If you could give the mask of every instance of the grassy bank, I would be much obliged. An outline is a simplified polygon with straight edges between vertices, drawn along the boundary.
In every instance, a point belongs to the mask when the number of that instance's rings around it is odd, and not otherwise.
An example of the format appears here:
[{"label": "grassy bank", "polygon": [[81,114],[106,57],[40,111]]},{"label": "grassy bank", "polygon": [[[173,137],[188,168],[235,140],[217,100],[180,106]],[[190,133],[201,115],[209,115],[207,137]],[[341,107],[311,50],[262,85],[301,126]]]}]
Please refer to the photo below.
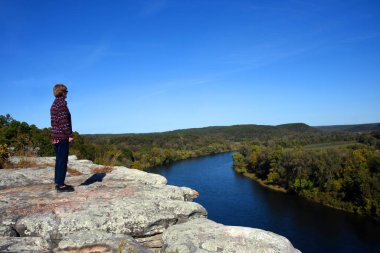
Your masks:
[{"label": "grassy bank", "polygon": [[276,185],[271,185],[266,183],[265,181],[260,179],[253,173],[245,172],[247,173],[242,173],[244,176],[250,179],[255,181],[261,185],[262,186],[266,188],[268,188],[275,191],[286,193],[288,191],[284,188]]}]

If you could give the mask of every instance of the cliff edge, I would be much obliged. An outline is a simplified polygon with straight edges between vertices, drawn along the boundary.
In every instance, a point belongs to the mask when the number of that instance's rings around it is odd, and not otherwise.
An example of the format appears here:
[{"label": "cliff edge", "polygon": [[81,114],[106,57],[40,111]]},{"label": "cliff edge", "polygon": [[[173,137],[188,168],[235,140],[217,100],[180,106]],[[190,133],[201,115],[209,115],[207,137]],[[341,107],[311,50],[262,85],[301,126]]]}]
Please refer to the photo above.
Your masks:
[{"label": "cliff edge", "polygon": [[54,175],[54,157],[26,158],[14,157],[10,160],[15,164],[26,161],[34,165],[29,168],[0,170],[0,252],[166,252],[248,252],[298,252],[286,238],[260,229],[226,226],[207,220],[207,211],[199,204],[192,201],[199,193],[189,188],[166,185],[167,180],[162,176],[118,166],[108,167],[97,165],[87,160],[79,160],[74,156],[69,156],[69,173],[65,183],[75,186],[75,193],[57,193],[52,183]]}]

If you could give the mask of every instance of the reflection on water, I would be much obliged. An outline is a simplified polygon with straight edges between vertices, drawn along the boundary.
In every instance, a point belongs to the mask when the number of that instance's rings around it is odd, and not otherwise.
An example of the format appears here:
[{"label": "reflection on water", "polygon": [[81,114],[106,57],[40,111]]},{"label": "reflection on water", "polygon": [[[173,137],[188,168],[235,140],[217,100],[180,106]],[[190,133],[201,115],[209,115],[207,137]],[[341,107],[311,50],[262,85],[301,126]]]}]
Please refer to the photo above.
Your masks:
[{"label": "reflection on water", "polygon": [[199,192],[200,196],[196,201],[205,207],[208,211],[210,219],[227,225],[254,227],[274,232],[288,238],[294,246],[304,252],[380,252],[380,224],[368,218],[359,217],[348,213],[319,205],[296,196],[273,191],[263,187],[245,177],[234,172],[232,168],[232,160],[231,153],[223,154],[178,162],[169,166],[151,169],[149,172],[160,174],[168,178],[168,184],[193,188]]}]

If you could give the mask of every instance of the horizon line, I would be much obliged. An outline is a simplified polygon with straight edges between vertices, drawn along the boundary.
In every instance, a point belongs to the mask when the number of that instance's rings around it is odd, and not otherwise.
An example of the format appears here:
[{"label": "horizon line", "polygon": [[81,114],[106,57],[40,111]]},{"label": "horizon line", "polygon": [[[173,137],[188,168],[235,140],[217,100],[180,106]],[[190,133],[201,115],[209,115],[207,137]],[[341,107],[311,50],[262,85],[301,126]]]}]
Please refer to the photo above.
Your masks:
[{"label": "horizon line", "polygon": [[353,124],[347,124],[327,125],[320,125],[314,126],[301,122],[295,122],[293,123],[285,123],[276,125],[256,124],[243,124],[223,125],[214,125],[210,126],[198,127],[182,128],[170,130],[163,131],[149,132],[144,132],[136,133],[138,132],[110,133],[81,133],[81,135],[118,135],[133,134],[131,135],[137,134],[152,134],[165,133],[179,131],[185,130],[200,129],[215,127],[223,127],[244,126],[267,126],[276,127],[285,125],[298,124],[303,124],[314,128],[325,127],[329,127],[350,126],[369,125],[373,125],[380,124],[380,122],[365,123]]}]

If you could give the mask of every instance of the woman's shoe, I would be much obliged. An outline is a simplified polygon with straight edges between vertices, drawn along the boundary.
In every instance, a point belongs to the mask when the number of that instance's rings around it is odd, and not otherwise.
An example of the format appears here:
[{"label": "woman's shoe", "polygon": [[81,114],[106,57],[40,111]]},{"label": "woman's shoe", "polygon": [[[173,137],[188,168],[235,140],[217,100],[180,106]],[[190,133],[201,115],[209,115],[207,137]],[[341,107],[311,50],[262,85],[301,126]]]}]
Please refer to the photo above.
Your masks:
[{"label": "woman's shoe", "polygon": [[64,184],[62,186],[58,186],[56,183],[55,188],[56,189],[58,189],[60,187],[66,186],[66,187],[74,189],[74,187],[70,185]]},{"label": "woman's shoe", "polygon": [[70,185],[67,185],[65,184],[66,187],[71,188],[74,190],[74,187]]},{"label": "woman's shoe", "polygon": [[71,185],[66,185],[60,186],[56,185],[56,187],[55,187],[58,193],[59,192],[72,192],[74,191],[74,187],[70,186]]}]

